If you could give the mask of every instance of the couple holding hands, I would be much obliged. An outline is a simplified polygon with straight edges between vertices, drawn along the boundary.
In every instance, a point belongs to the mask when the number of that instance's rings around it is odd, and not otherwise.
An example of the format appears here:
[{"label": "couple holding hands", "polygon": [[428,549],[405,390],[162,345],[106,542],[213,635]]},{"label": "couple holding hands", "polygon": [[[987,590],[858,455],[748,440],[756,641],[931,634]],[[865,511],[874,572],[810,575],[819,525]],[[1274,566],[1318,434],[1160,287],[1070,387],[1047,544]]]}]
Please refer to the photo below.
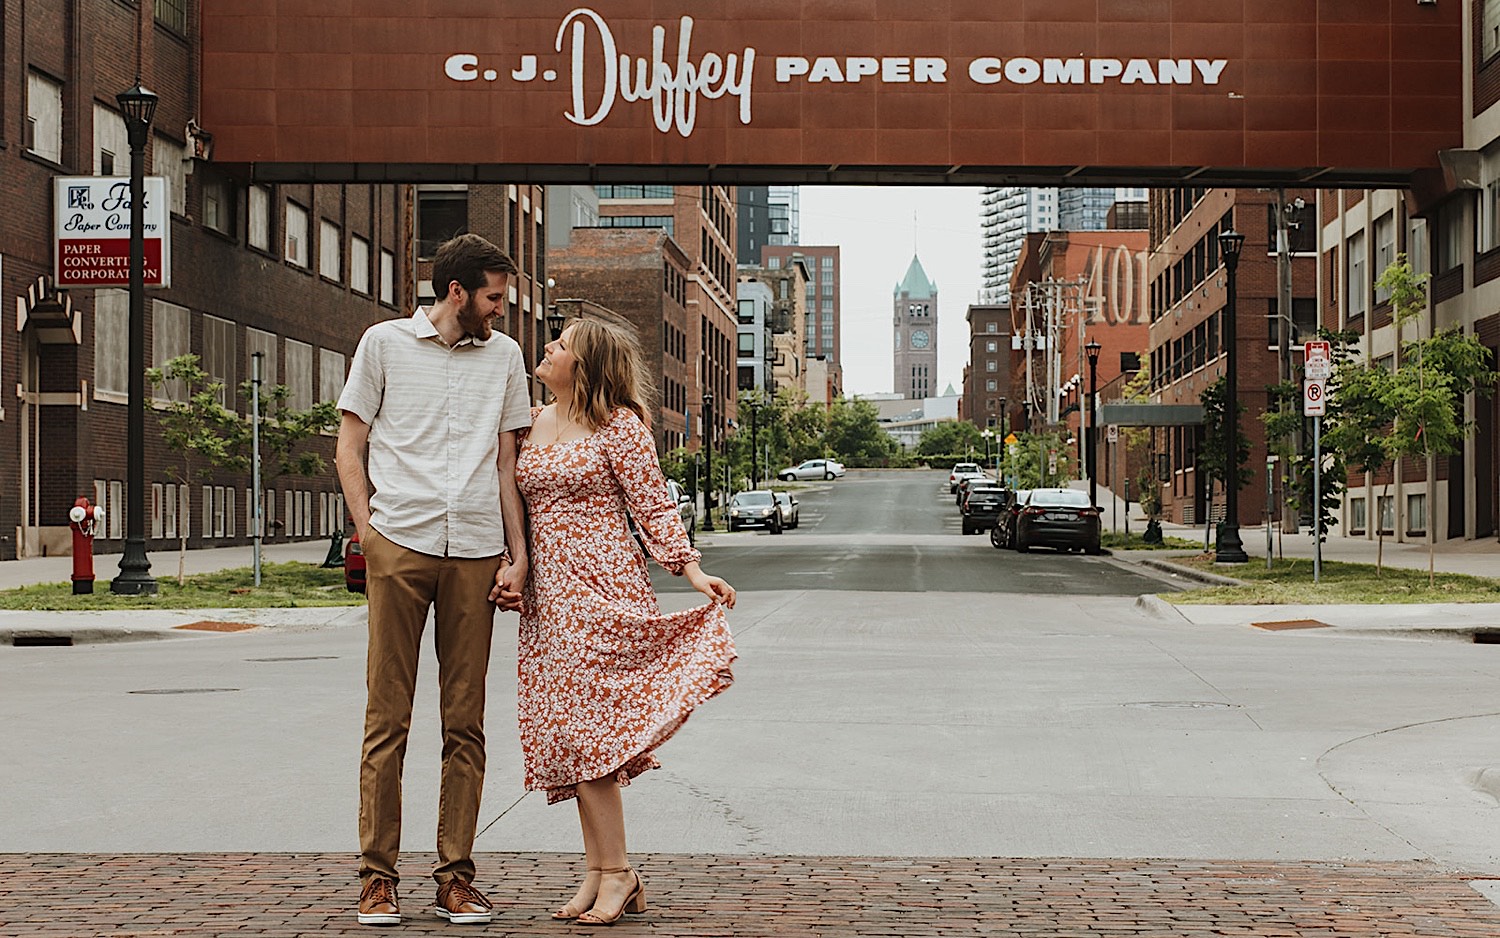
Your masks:
[{"label": "couple holding hands", "polygon": [[[647,422],[650,391],[635,336],[609,323],[576,319],[550,344],[534,371],[556,401],[531,408],[525,364],[518,344],[488,324],[504,307],[515,266],[501,250],[471,233],[443,244],[433,261],[434,305],[369,328],[358,345],[338,407],[343,412],[337,447],[337,472],[367,560],[368,637],[366,722],[360,772],[361,924],[397,925],[402,768],[412,712],[421,637],[432,607],[443,735],[435,914],[454,923],[488,923],[493,906],[475,886],[473,855],[485,768],[484,703],[495,610],[519,611],[518,718],[527,789],[545,791],[549,803],[576,798],[586,858],[583,882],[553,918],[600,926],[646,908],[644,883],[627,858],[621,787],[658,763],[653,753],[700,704],[729,687],[735,651],[725,617],[736,596],[727,582],[703,572],[667,491]],[[662,615],[642,556],[627,529],[628,510],[654,560],[711,598],[706,606]]]}]

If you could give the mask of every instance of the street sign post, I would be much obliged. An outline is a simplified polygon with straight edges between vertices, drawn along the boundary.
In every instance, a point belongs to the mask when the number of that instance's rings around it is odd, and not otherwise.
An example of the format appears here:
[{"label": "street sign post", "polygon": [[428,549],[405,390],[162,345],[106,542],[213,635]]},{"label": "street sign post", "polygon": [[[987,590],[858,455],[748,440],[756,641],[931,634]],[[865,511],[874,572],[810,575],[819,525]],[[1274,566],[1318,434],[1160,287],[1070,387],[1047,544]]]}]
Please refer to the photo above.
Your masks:
[{"label": "street sign post", "polygon": [[[1314,460],[1312,469],[1313,483],[1313,522],[1315,543],[1314,552],[1314,583],[1320,582],[1321,568],[1321,547],[1323,535],[1321,493],[1321,421],[1326,412],[1325,385],[1323,381],[1308,378],[1303,381],[1303,415],[1313,417]],[[1329,343],[1306,343],[1310,355],[1314,345],[1320,344],[1326,347]],[[1310,358],[1306,362],[1320,361],[1329,362],[1326,358]]]},{"label": "street sign post", "polygon": [[1325,341],[1309,341],[1304,343],[1304,374],[1305,378],[1314,380],[1325,381],[1331,377],[1332,369],[1331,342]]},{"label": "street sign post", "polygon": [[1311,379],[1305,379],[1303,383],[1303,416],[1316,417],[1320,418],[1326,414],[1326,384],[1322,381]]}]

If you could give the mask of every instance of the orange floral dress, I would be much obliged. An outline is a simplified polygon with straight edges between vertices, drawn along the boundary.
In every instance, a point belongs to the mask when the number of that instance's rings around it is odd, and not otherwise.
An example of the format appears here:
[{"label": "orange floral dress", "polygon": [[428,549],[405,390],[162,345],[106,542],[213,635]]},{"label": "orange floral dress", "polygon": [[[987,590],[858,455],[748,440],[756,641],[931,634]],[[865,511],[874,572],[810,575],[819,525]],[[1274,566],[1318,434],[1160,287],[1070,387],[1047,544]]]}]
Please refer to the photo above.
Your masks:
[{"label": "orange floral dress", "polygon": [[546,790],[549,804],[575,797],[577,782],[613,775],[623,787],[644,770],[660,767],[653,751],[674,734],[696,707],[731,686],[735,651],[723,607],[715,603],[664,616],[661,612],[642,553],[628,532],[626,509],[635,520],[652,558],[675,575],[702,555],[690,545],[675,504],[670,500],[649,431],[634,413],[620,407],[591,437],[547,445],[531,445],[523,436],[517,462],[517,483],[528,507],[530,572],[519,626],[518,715],[527,790]]}]

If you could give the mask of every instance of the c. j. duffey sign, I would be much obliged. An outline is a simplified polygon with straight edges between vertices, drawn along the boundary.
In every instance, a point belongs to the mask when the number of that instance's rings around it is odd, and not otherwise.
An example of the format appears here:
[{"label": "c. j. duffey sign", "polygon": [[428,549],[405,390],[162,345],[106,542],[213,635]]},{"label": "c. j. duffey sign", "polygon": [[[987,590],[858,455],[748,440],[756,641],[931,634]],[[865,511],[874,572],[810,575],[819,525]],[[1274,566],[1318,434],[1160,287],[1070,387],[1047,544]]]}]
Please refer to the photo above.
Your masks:
[{"label": "c. j. duffey sign", "polygon": [[[736,98],[740,124],[752,123],[752,90],[758,55],[752,46],[724,54],[706,52],[695,59],[692,48],[693,17],[680,17],[675,55],[667,52],[667,28],[654,25],[649,56],[622,52],[607,21],[593,9],[579,8],[564,16],[557,33],[553,52],[567,55],[572,104],[563,116],[575,125],[588,126],[603,123],[619,102],[650,104],[656,129],[689,137],[695,126],[699,99]],[[1045,58],[980,56],[956,64],[959,78],[980,85],[1217,85],[1228,61],[1224,59],[1069,57]],[[834,83],[933,84],[950,82],[950,62],[947,58],[917,56],[835,57],[776,56],[772,68],[775,83]],[[538,54],[523,54],[517,64],[484,62],[478,54],[463,52],[446,56],[442,72],[454,82],[556,82],[562,77],[556,69],[543,68]]]}]

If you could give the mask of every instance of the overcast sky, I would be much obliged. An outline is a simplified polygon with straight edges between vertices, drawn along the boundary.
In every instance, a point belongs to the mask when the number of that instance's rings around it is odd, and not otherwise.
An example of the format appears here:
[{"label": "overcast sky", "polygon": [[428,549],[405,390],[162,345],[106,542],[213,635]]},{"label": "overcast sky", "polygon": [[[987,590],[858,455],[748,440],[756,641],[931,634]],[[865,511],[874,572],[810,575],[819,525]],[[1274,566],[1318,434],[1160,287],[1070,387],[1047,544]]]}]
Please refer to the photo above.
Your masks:
[{"label": "overcast sky", "polygon": [[807,245],[836,245],[841,247],[841,347],[846,395],[893,391],[893,289],[904,276],[914,252],[938,288],[938,372],[934,387],[940,394],[950,383],[961,393],[962,370],[967,356],[966,308],[977,299],[980,283],[979,189],[926,187],[802,187],[800,191],[800,241]]}]

